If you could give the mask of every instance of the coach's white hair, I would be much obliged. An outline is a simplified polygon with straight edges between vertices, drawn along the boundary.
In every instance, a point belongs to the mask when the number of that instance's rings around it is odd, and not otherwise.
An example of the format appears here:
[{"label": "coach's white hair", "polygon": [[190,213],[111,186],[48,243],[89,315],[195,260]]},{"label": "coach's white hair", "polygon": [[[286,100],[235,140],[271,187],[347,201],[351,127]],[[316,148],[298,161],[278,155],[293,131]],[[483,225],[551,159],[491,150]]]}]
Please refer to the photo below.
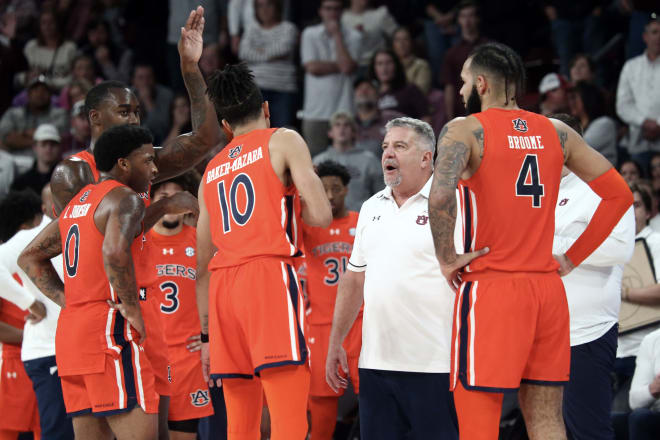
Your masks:
[{"label": "coach's white hair", "polygon": [[395,127],[402,127],[412,129],[418,136],[420,140],[418,147],[429,151],[434,154],[435,152],[435,135],[431,126],[426,122],[409,117],[401,117],[390,120],[385,126],[386,132]]}]

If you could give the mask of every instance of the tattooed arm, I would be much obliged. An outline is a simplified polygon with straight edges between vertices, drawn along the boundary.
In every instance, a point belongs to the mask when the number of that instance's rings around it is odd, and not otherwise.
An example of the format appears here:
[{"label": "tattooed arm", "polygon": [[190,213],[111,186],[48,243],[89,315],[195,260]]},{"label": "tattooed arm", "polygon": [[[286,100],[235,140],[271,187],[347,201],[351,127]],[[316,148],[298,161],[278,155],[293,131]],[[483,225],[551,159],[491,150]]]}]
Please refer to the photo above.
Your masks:
[{"label": "tattooed arm", "polygon": [[61,236],[59,229],[59,220],[55,220],[45,227],[23,251],[20,255],[17,262],[19,266],[40,290],[45,295],[61,307],[65,306],[64,289],[64,285],[56,271],[50,260],[62,252]]},{"label": "tattooed arm", "polygon": [[94,182],[94,178],[89,165],[85,162],[80,161],[64,160],[57,165],[54,170],[50,181],[55,212],[58,216],[62,210],[77,193],[86,185]]},{"label": "tattooed arm", "polygon": [[[454,234],[457,207],[456,190],[461,175],[467,170],[472,153],[472,145],[483,145],[483,130],[480,135],[471,130],[466,119],[450,121],[440,133],[437,148],[437,155],[432,185],[429,197],[429,219],[436,255],[440,263],[443,274],[447,279],[451,287],[456,289],[460,283],[458,272],[473,259],[488,252],[487,248],[474,252],[461,255],[457,255],[454,242]],[[484,151],[482,146],[479,151]]]},{"label": "tattooed arm", "polygon": [[119,310],[141,336],[140,342],[144,342],[146,334],[139,304],[138,294],[134,263],[131,251],[131,245],[136,237],[140,232],[145,210],[144,204],[137,194],[125,188],[120,188],[107,202],[111,205],[103,233],[104,237],[102,251],[105,271],[111,286],[118,298],[117,303],[108,302],[111,306]]},{"label": "tattooed arm", "polygon": [[182,31],[178,46],[181,62],[181,67],[183,79],[190,98],[191,108],[192,132],[181,135],[157,151],[156,164],[159,171],[155,181],[162,181],[180,174],[191,168],[202,160],[220,141],[220,130],[214,107],[206,93],[207,88],[204,79],[198,66],[203,47],[202,33],[204,26],[203,8],[199,7],[192,11]]}]

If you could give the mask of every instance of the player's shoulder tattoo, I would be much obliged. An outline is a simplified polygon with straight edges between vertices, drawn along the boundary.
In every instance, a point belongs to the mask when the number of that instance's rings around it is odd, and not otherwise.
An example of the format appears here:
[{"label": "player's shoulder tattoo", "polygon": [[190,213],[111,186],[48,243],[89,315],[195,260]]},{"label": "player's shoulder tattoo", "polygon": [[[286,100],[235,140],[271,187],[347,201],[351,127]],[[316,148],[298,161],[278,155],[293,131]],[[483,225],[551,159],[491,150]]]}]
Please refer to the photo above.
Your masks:
[{"label": "player's shoulder tattoo", "polygon": [[562,150],[563,155],[565,160],[566,158],[566,143],[568,138],[568,134],[565,130],[557,129],[557,132]]},{"label": "player's shoulder tattoo", "polygon": [[464,142],[455,138],[452,131],[459,130],[448,123],[442,130],[439,136],[435,169],[436,176],[434,180],[437,185],[453,187],[456,187],[461,174],[467,165],[469,157],[469,146]]},{"label": "player's shoulder tattoo", "polygon": [[484,131],[482,127],[472,131],[473,134],[477,140],[479,147],[480,154],[480,158],[483,158],[484,152]]}]

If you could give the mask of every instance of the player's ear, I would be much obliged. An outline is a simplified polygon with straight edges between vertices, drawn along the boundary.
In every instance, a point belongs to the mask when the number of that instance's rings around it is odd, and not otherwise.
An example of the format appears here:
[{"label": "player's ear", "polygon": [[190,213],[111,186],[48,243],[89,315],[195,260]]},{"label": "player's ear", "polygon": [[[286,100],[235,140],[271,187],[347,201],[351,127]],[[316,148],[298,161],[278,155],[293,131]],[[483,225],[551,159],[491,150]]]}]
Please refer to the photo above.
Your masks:
[{"label": "player's ear", "polygon": [[226,137],[228,142],[232,140],[234,136],[233,135],[233,131],[229,123],[224,119],[222,119],[222,129]]},{"label": "player's ear", "polygon": [[264,115],[264,117],[268,120],[270,120],[270,116],[269,103],[268,101],[264,101],[262,104],[262,108]]},{"label": "player's ear", "polygon": [[88,114],[90,125],[100,124],[100,113],[95,109],[91,109]]},{"label": "player's ear", "polygon": [[476,80],[476,85],[477,91],[480,95],[484,95],[485,94],[487,89],[488,89],[488,82],[485,76],[483,75],[477,75]]},{"label": "player's ear", "polygon": [[116,166],[120,166],[119,167],[122,171],[126,172],[130,171],[130,161],[126,158],[119,158],[117,161],[117,162]]}]

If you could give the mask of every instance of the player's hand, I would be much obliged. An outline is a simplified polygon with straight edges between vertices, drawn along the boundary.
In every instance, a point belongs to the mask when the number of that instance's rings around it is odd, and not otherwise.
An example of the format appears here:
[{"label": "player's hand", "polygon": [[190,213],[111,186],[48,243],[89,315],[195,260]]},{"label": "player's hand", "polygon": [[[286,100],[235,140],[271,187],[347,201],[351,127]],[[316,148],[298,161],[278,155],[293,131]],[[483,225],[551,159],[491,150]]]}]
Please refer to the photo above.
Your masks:
[{"label": "player's hand", "polygon": [[188,338],[188,345],[185,347],[187,348],[189,352],[193,352],[200,351],[202,346],[201,338],[202,337],[198,334]]},{"label": "player's hand", "polygon": [[334,346],[330,345],[326,362],[326,381],[332,390],[336,393],[338,393],[340,389],[346,389],[348,385],[347,377],[342,376],[339,369],[343,370],[346,376],[348,376],[349,371],[346,353],[344,349],[341,345]]},{"label": "player's hand", "polygon": [[138,333],[139,339],[135,339],[138,344],[143,345],[147,336],[145,326],[140,309],[140,305],[127,305],[123,303],[115,303],[111,300],[107,300],[108,305],[112,308],[118,310],[121,314]]},{"label": "player's hand", "polygon": [[441,270],[451,289],[456,293],[462,282],[462,277],[461,275],[463,268],[469,264],[473,260],[490,252],[488,246],[476,251],[458,255],[453,264],[449,265],[441,265]]},{"label": "player's hand", "polygon": [[200,346],[201,355],[200,353],[201,360],[203,377],[205,382],[211,387],[221,387],[222,383],[221,379],[213,380],[210,376],[210,360],[209,343],[201,343],[200,341],[201,347]]},{"label": "player's hand", "polygon": [[553,255],[553,256],[560,266],[558,270],[559,275],[563,277],[569,274],[575,267],[568,257],[564,254],[559,255]]},{"label": "player's hand", "polygon": [[178,49],[182,64],[197,64],[201,56],[203,48],[203,33],[205,20],[203,15],[205,10],[199,5],[196,9],[191,11],[184,27],[181,28],[181,36],[178,43]]},{"label": "player's hand", "polygon": [[660,375],[659,373],[649,385],[649,391],[655,399],[656,399],[660,398]]},{"label": "player's hand", "polygon": [[199,207],[198,200],[190,193],[186,191],[181,191],[163,200],[167,200],[166,210],[168,214],[191,214],[196,217],[199,215]]},{"label": "player's hand", "polygon": [[26,317],[25,319],[33,324],[35,324],[41,321],[46,317],[47,313],[45,306],[41,301],[35,300],[34,302],[28,309],[30,313]]}]

